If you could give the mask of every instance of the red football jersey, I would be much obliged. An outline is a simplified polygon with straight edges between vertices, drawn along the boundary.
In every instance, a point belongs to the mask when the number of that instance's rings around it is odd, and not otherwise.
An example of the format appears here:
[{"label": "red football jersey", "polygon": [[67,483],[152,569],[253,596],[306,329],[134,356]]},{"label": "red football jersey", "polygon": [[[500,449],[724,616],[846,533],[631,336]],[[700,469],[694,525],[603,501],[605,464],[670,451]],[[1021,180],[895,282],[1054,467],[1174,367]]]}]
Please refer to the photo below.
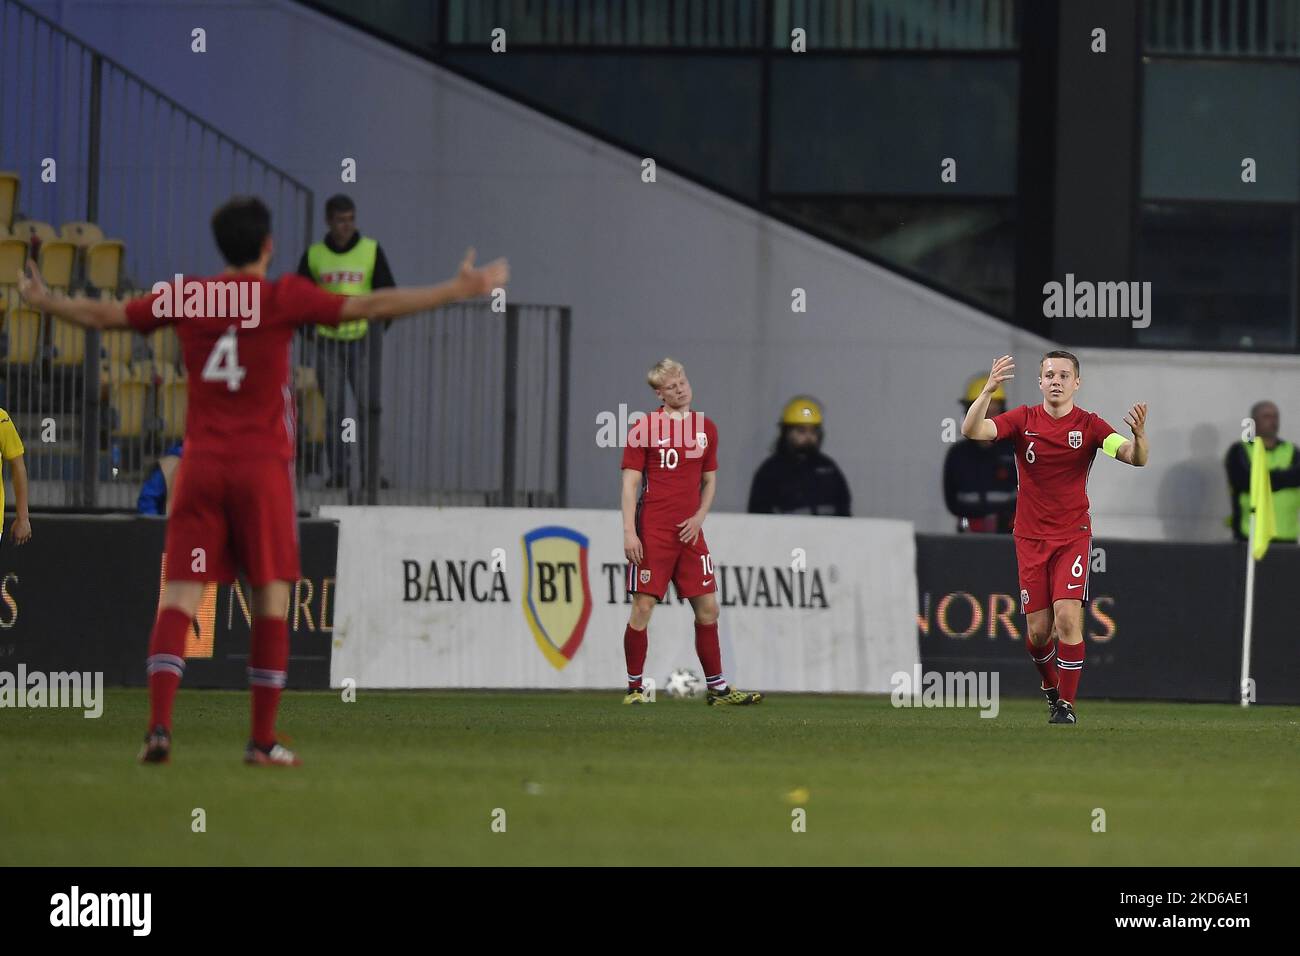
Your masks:
[{"label": "red football jersey", "polygon": [[1086,487],[1088,475],[1097,451],[1115,429],[1097,415],[1077,407],[1060,419],[1053,419],[1041,405],[1031,406],[1023,405],[993,418],[999,440],[1013,435],[1019,487],[1014,529],[1015,537],[1045,539],[1069,538],[1092,531]]},{"label": "red football jersey", "polygon": [[290,273],[273,282],[252,277],[231,275],[194,280],[202,284],[235,282],[260,285],[254,300],[252,288],[240,289],[245,301],[257,303],[256,326],[230,309],[222,309],[234,317],[185,317],[177,304],[168,317],[153,314],[158,292],[129,302],[126,307],[128,324],[144,335],[165,324],[175,325],[189,382],[184,454],[205,453],[236,456],[273,455],[292,461],[295,451],[295,408],[291,383],[291,340],[296,327],[307,324],[339,324],[345,297],[323,291],[306,278]]},{"label": "red football jersey", "polygon": [[634,426],[629,433],[622,460],[622,468],[640,471],[643,476],[637,512],[637,527],[671,528],[696,513],[700,504],[700,489],[703,473],[717,470],[717,429],[713,422],[699,412],[692,412],[685,418],[672,418],[662,406]]}]

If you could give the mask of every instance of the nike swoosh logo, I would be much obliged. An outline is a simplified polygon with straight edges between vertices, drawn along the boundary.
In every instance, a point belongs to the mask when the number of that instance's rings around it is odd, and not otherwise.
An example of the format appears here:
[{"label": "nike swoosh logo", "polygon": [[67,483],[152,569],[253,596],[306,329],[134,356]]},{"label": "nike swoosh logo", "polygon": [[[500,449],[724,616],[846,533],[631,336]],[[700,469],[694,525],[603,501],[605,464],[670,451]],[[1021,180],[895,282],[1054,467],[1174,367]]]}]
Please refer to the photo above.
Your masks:
[{"label": "nike swoosh logo", "polygon": [[1029,431],[1025,431],[1024,434],[1026,436],[1030,436],[1037,437],[1038,433],[1031,432]]},{"label": "nike swoosh logo", "polygon": [[657,442],[658,445],[665,445],[669,443],[670,439],[662,439]]},{"label": "nike swoosh logo", "polygon": [[706,586],[711,583],[712,583],[712,579],[708,579],[704,579],[702,583]]},{"label": "nike swoosh logo", "polygon": [[1084,585],[1079,584],[1075,584],[1073,585],[1067,585],[1067,589],[1075,589],[1080,588]]}]

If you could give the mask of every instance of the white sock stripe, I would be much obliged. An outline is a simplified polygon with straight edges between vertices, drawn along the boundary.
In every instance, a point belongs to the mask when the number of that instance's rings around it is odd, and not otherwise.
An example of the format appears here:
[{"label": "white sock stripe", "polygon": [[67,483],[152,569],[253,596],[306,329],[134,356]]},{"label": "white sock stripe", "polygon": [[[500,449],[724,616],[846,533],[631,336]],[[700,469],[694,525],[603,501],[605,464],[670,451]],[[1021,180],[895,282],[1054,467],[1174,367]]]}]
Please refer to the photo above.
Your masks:
[{"label": "white sock stripe", "polygon": [[247,673],[250,686],[266,686],[283,688],[287,680],[287,672],[249,667]]},{"label": "white sock stripe", "polygon": [[168,654],[154,654],[147,657],[146,664],[166,663],[183,669],[185,666],[185,662],[184,658],[174,655]]},{"label": "white sock stripe", "polygon": [[147,665],[146,670],[147,675],[152,675],[158,673],[170,673],[183,678],[184,674],[184,668],[176,666],[168,662],[154,662]]},{"label": "white sock stripe", "polygon": [[1081,670],[1083,666],[1084,661],[1070,661],[1058,660],[1057,664],[1058,669],[1071,670]]},{"label": "white sock stripe", "polygon": [[1051,660],[1056,654],[1056,650],[1053,648],[1049,650],[1047,655],[1041,658],[1034,656],[1031,651],[1031,659],[1036,663],[1045,663]]}]

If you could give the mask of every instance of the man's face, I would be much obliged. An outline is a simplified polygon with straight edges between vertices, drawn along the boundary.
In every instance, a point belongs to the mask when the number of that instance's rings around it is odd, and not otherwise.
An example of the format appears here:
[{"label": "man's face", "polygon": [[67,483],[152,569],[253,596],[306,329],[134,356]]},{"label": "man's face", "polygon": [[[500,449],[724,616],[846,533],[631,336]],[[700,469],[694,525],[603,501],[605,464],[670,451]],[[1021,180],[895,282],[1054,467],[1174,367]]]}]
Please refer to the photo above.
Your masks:
[{"label": "man's face", "polygon": [[794,425],[787,427],[786,440],[790,448],[799,452],[808,452],[815,449],[819,446],[819,442],[816,425]]},{"label": "man's face", "polygon": [[1048,406],[1060,406],[1072,400],[1081,383],[1075,372],[1073,363],[1068,359],[1057,357],[1051,357],[1043,360],[1040,370],[1039,385]]},{"label": "man's face", "polygon": [[1263,439],[1270,441],[1278,436],[1280,428],[1280,414],[1277,406],[1270,402],[1260,403],[1255,412],[1255,420],[1256,434]]},{"label": "man's face", "polygon": [[679,373],[675,376],[667,379],[656,389],[656,393],[667,408],[672,409],[684,408],[690,404],[692,397],[691,387],[684,373]]},{"label": "man's face", "polygon": [[336,245],[343,245],[350,241],[356,232],[355,217],[355,209],[342,212],[337,212],[330,216],[327,223],[330,236]]}]

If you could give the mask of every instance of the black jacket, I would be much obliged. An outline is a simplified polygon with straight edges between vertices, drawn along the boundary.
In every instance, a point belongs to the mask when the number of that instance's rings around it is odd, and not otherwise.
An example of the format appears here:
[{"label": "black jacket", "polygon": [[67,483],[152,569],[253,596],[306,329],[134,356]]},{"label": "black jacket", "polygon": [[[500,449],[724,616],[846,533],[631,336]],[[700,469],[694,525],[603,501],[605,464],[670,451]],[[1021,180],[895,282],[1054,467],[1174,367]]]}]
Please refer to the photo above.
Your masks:
[{"label": "black jacket", "polygon": [[777,452],[764,461],[753,477],[747,511],[757,514],[792,514],[850,516],[851,494],[844,476],[833,460],[818,450],[803,456]]},{"label": "black jacket", "polygon": [[949,511],[958,518],[981,518],[997,514],[999,531],[1009,531],[1015,515],[1018,482],[1013,441],[1005,439],[986,447],[973,440],[963,439],[949,449],[945,459],[943,478],[945,502]]}]

